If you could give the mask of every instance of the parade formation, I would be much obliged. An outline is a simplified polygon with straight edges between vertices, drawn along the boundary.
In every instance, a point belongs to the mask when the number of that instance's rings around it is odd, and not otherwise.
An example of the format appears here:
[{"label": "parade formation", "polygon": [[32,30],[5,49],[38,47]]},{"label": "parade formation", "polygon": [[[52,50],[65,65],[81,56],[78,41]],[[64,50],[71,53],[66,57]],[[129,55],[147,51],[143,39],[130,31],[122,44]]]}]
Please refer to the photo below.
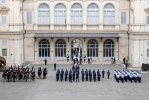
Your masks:
[{"label": "parade formation", "polygon": [[133,80],[136,84],[137,82],[141,83],[141,73],[137,72],[139,71],[134,70],[128,71],[129,70],[118,71],[120,70],[116,71],[115,69],[114,74],[114,76],[117,82],[119,83],[120,80],[123,84],[124,80],[125,82],[130,81],[132,84]]},{"label": "parade formation", "polygon": [[[4,82],[5,81],[11,82],[10,81],[16,82],[18,80],[19,81],[23,81],[27,82],[28,79],[32,79],[30,80],[35,81],[36,74],[35,73],[35,68],[33,67],[30,69],[28,66],[24,68],[22,64],[22,67],[18,66],[17,68],[16,66],[12,67],[12,66],[8,68],[5,68],[3,73],[2,76],[4,78]],[[45,68],[44,67],[43,71],[42,71],[40,67],[38,70],[38,77],[41,78],[41,76],[42,72],[43,72],[43,78],[46,78],[47,73],[47,69]]]},{"label": "parade formation", "polygon": [[[91,69],[87,70],[89,69],[84,70],[83,68],[80,72],[80,68],[79,65],[74,65],[73,64],[72,69],[69,70],[69,73],[67,69],[66,68],[65,73],[63,69],[62,68],[60,72],[59,68],[56,73],[56,81],[60,81],[59,80],[62,82],[63,81],[63,77],[65,77],[65,81],[67,81],[68,78],[70,83],[71,82],[73,81],[73,83],[76,79],[76,82],[79,82],[79,74],[81,74],[82,78],[82,82],[86,80],[86,81],[90,81],[91,82],[93,78],[93,81],[96,82],[96,80],[100,81],[101,77],[101,75],[99,70],[98,68],[97,73],[95,69],[93,69],[93,72]],[[102,78],[104,78],[105,72],[106,71],[102,70]],[[108,70],[107,74],[108,78],[107,76],[108,80],[110,76],[110,71]]]}]

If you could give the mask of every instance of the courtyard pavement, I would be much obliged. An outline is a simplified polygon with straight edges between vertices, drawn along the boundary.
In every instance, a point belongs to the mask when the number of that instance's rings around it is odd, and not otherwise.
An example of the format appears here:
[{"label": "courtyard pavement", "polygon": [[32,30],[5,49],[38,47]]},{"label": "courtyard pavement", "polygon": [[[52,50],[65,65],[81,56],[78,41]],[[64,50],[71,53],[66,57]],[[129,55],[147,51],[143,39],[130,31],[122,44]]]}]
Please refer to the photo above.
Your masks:
[{"label": "courtyard pavement", "polygon": [[[142,83],[134,83],[127,82],[121,83],[117,83],[114,78],[113,73],[114,70],[123,70],[124,66],[117,64],[103,64],[105,65],[99,64],[88,64],[80,65],[80,69],[95,69],[95,70],[99,69],[101,71],[100,72],[104,69],[106,73],[105,78],[101,78],[101,81],[91,82],[88,81],[82,82],[81,75],[80,76],[79,83],[74,82],[70,83],[69,81],[65,82],[56,81],[56,71],[54,71],[53,64],[47,65],[48,71],[47,79],[38,79],[37,75],[37,71],[39,66],[43,68],[45,66],[42,64],[30,64],[30,67],[34,65],[36,72],[36,80],[34,81],[28,80],[28,82],[18,82],[20,81],[12,82],[4,82],[2,78],[0,78],[0,100],[149,100],[149,74],[147,73],[142,73]],[[61,69],[65,70],[66,69],[70,70],[73,66],[69,64],[58,64],[56,68],[61,70]],[[111,73],[110,78],[111,79],[107,79],[107,72],[109,69]],[[2,71],[0,74],[2,77]]]}]

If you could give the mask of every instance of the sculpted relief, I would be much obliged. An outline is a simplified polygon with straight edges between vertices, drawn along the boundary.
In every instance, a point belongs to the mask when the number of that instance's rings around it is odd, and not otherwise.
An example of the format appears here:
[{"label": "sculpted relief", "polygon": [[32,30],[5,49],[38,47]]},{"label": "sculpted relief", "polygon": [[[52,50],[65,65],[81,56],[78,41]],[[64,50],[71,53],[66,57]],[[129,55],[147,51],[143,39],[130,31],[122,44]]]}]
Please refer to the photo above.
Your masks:
[{"label": "sculpted relief", "polygon": [[149,14],[149,7],[143,10],[147,11],[146,12],[146,14]]},{"label": "sculpted relief", "polygon": [[8,8],[4,6],[3,6],[1,7],[0,8],[0,13],[3,14],[7,14],[10,9],[11,8]]}]

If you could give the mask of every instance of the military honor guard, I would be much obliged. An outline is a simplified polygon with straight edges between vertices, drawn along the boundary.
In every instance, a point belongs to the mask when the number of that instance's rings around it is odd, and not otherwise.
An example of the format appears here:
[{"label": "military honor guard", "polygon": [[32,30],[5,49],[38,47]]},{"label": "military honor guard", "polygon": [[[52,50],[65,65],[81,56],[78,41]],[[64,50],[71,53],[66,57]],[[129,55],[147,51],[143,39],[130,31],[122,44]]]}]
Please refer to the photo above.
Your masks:
[{"label": "military honor guard", "polygon": [[104,77],[105,72],[103,68],[102,74],[102,78],[104,78]]}]

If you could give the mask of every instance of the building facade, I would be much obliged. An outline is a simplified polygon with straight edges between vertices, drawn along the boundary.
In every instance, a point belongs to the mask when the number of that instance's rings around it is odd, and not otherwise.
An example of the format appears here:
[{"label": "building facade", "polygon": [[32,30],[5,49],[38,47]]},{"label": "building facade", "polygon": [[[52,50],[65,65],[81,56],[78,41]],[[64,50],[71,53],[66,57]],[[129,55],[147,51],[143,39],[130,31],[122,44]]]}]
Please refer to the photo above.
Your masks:
[{"label": "building facade", "polygon": [[33,62],[37,62],[42,60],[47,59],[49,63],[57,61],[66,61],[69,55],[69,62],[71,62],[71,56],[78,52],[79,56],[86,56],[86,59],[91,58],[95,62],[105,62],[109,60],[114,57],[118,61],[122,61],[124,57],[128,57],[131,64],[136,67],[140,67],[142,63],[149,63],[149,4],[149,0],[43,0],[1,0],[0,5],[0,56],[6,57],[7,65],[19,65],[26,61]]}]

